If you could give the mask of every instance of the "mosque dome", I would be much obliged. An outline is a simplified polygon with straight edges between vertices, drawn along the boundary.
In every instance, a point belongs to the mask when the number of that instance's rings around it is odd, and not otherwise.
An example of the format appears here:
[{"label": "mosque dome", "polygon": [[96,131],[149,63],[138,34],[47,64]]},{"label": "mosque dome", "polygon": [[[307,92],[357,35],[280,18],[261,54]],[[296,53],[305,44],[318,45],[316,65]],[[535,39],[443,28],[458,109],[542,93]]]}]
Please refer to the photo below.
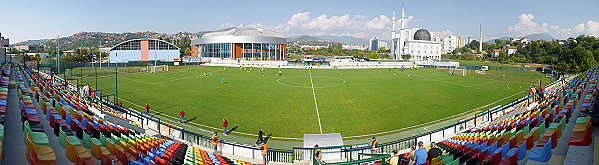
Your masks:
[{"label": "mosque dome", "polygon": [[419,29],[419,31],[418,29],[414,35],[414,40],[422,40],[431,41],[431,34],[425,29]]}]

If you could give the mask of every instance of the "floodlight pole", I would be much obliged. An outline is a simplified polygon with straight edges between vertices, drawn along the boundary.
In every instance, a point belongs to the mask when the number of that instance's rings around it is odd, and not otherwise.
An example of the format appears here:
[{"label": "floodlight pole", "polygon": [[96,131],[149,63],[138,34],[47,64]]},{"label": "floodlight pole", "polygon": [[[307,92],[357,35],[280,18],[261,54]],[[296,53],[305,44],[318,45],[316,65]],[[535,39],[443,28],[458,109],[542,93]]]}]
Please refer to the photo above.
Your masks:
[{"label": "floodlight pole", "polygon": [[[118,104],[117,100],[118,102],[118,72],[117,67],[118,69],[118,63],[115,62],[115,104]],[[118,53],[115,53],[115,56],[118,56]]]},{"label": "floodlight pole", "polygon": [[59,37],[60,37],[58,34],[57,39],[57,70],[59,74],[60,72],[60,59],[59,44]]},{"label": "floodlight pole", "polygon": [[96,82],[95,83],[95,89],[98,90],[98,86],[97,73],[97,69],[96,65],[94,65],[95,75]]}]

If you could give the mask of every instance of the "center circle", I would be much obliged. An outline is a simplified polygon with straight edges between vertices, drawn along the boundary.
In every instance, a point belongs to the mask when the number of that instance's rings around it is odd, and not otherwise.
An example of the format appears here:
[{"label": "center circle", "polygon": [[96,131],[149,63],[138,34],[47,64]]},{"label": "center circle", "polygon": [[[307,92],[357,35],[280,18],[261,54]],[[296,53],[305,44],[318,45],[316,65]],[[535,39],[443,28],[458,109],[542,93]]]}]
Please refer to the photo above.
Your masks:
[{"label": "center circle", "polygon": [[302,88],[312,88],[312,83],[314,84],[314,88],[325,88],[336,87],[344,84],[347,82],[343,79],[335,77],[323,76],[312,76],[312,81],[310,81],[310,76],[288,76],[290,77],[285,77],[277,79],[277,81],[279,84],[291,87]]}]

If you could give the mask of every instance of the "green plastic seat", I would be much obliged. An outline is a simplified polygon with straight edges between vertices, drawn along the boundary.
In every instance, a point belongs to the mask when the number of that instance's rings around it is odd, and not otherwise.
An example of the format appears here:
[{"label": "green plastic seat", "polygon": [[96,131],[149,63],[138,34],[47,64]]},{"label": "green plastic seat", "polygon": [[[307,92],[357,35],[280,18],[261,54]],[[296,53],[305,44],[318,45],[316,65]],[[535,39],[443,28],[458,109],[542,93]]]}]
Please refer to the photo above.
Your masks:
[{"label": "green plastic seat", "polygon": [[[37,132],[31,131],[30,126],[28,121],[26,121],[25,120],[23,129],[24,134],[31,133],[34,143],[38,145],[49,145],[49,140],[47,136],[44,132]],[[27,136],[25,136],[24,139],[24,143],[27,143]]]},{"label": "green plastic seat", "polygon": [[0,141],[3,141],[4,131],[4,125],[0,125]]},{"label": "green plastic seat", "polygon": [[549,127],[549,129],[555,129],[561,124],[559,123],[551,123]]},{"label": "green plastic seat", "polygon": [[31,97],[26,95],[21,96],[23,97],[23,100],[31,100]]},{"label": "green plastic seat", "polygon": [[85,133],[83,133],[83,146],[89,149],[91,149],[91,145],[92,139],[96,144],[100,144],[101,142],[98,140],[94,138],[92,138],[88,135]]},{"label": "green plastic seat", "polygon": [[114,144],[114,143],[113,139],[107,138],[102,134],[100,134],[100,139],[99,141],[103,144],[100,144],[104,147],[106,147],[107,143],[107,141],[108,141]]},{"label": "green plastic seat", "polygon": [[588,119],[588,116],[584,117],[578,117],[576,120],[576,124],[582,124],[587,123]]},{"label": "green plastic seat", "polygon": [[539,130],[540,134],[543,134],[545,131],[545,121],[541,123],[539,127]]},{"label": "green plastic seat", "polygon": [[112,135],[111,137],[113,144],[117,144],[114,142],[119,142],[119,138],[115,135]]},{"label": "green plastic seat", "polygon": [[566,121],[567,123],[566,118],[567,116],[563,117],[562,116],[561,122],[562,126],[562,130],[565,130],[566,126],[565,125],[567,124]]},{"label": "green plastic seat", "polygon": [[75,146],[80,146],[82,145],[79,139],[75,136],[70,136],[66,135],[66,133],[61,129],[60,128],[59,137],[59,141],[60,145],[64,148],[66,148],[66,139],[68,138],[72,145],[73,144]]},{"label": "green plastic seat", "polygon": [[527,126],[522,129],[523,131],[523,135],[527,135],[529,132],[529,127]]}]

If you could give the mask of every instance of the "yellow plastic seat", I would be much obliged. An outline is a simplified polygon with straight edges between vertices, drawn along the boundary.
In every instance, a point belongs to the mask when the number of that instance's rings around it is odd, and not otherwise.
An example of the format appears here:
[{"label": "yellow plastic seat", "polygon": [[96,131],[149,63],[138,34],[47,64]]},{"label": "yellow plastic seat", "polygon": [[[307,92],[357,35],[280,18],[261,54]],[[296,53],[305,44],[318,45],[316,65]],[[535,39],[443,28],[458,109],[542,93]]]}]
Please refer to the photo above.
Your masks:
[{"label": "yellow plastic seat", "polygon": [[108,151],[109,151],[111,155],[116,155],[116,149],[117,149],[115,145],[109,141],[107,141],[106,147]]},{"label": "yellow plastic seat", "polygon": [[97,159],[100,160],[101,160],[103,154],[104,155],[108,156],[112,154],[104,147],[100,146],[94,142],[92,140],[91,148],[92,156]]},{"label": "yellow plastic seat", "polygon": [[572,132],[575,133],[584,132],[586,129],[588,123],[585,123],[581,124],[576,124],[574,127]]},{"label": "yellow plastic seat", "polygon": [[27,133],[27,153],[26,151],[28,161],[31,161],[29,156],[31,151],[34,150],[40,164],[49,164],[56,163],[56,158],[55,154],[53,150],[50,146],[41,145],[37,145],[33,142],[32,138],[31,133]]},{"label": "yellow plastic seat", "polygon": [[67,157],[71,162],[75,162],[75,153],[76,153],[83,159],[90,160],[91,158],[91,156],[89,152],[82,146],[75,146],[71,143],[69,139],[67,138],[66,155]]}]

